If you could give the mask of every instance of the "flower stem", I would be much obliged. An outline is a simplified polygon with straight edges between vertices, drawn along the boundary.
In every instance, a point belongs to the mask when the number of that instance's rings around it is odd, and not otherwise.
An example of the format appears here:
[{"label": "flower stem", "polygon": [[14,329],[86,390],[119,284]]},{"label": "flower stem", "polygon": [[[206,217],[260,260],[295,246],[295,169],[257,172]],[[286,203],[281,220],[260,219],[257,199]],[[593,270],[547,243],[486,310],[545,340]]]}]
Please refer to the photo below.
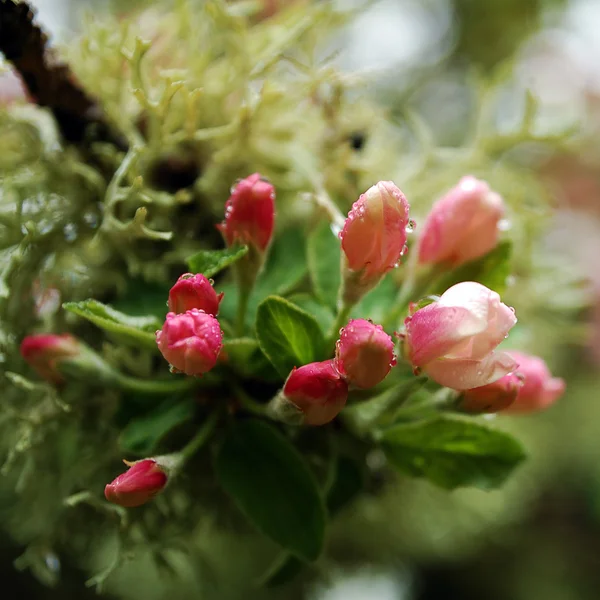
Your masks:
[{"label": "flower stem", "polygon": [[153,394],[164,394],[175,393],[185,391],[192,389],[198,385],[198,379],[188,377],[177,379],[149,380],[145,380],[119,374],[116,382],[119,387],[129,391]]},{"label": "flower stem", "polygon": [[256,401],[245,392],[242,387],[237,384],[233,384],[232,386],[236,395],[237,400],[242,408],[247,411],[258,416],[267,416],[267,404],[263,404]]},{"label": "flower stem", "polygon": [[236,319],[236,328],[235,326],[236,333],[239,337],[243,336],[245,328],[245,324],[246,316],[250,294],[252,288],[248,288],[244,286],[240,286],[240,291],[238,301]]},{"label": "flower stem", "polygon": [[214,410],[208,417],[200,429],[196,434],[180,452],[182,459],[183,464],[190,459],[206,442],[210,437],[218,421],[220,411]]},{"label": "flower stem", "polygon": [[336,319],[331,327],[327,341],[327,349],[334,348],[336,342],[339,336],[339,332],[341,328],[345,325],[348,319],[354,305],[352,304],[343,304],[338,312]]}]

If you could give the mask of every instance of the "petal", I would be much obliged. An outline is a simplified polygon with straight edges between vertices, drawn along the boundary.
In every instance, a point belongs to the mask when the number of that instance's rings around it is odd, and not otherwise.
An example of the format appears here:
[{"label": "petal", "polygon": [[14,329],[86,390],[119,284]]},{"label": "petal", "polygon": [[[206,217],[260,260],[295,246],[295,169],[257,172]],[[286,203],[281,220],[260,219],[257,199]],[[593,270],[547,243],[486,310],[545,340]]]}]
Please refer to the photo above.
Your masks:
[{"label": "petal", "polygon": [[505,352],[491,352],[483,360],[463,359],[441,359],[435,360],[425,366],[425,370],[429,377],[441,385],[458,390],[464,390],[482,386],[496,381],[516,368],[516,362]]},{"label": "petal", "polygon": [[413,316],[408,318],[406,323],[407,339],[411,363],[416,366],[422,366],[450,352],[456,345],[485,330],[486,321],[477,317],[465,308],[440,306],[439,302],[425,307],[417,311]]}]

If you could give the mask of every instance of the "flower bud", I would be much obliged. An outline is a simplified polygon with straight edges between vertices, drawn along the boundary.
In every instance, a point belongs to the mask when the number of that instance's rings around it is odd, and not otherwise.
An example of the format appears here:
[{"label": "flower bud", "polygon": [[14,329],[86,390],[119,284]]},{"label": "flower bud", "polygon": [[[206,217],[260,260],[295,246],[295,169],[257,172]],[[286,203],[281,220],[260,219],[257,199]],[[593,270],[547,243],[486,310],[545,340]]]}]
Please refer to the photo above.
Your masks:
[{"label": "flower bud", "polygon": [[519,364],[515,372],[524,378],[524,382],[514,403],[506,409],[506,413],[518,413],[522,414],[546,409],[562,396],[566,386],[563,379],[553,377],[545,362],[541,358],[519,352],[509,351],[510,356]]},{"label": "flower bud", "polygon": [[435,381],[444,386],[458,390],[465,390],[486,385],[499,379],[515,369],[517,363],[508,353],[495,351],[496,346],[504,339],[517,320],[513,310],[501,302],[498,294],[476,282],[463,282],[450,287],[437,301],[418,310],[405,320],[407,356],[417,371],[423,370]]},{"label": "flower bud", "polygon": [[407,227],[409,227],[409,204],[400,189],[391,182],[381,181],[367,190],[352,206],[339,237],[345,258],[344,289],[345,300],[349,303],[354,303],[365,293],[377,284],[381,278],[396,265],[406,250]]},{"label": "flower bud", "polygon": [[156,332],[156,337],[158,348],[172,367],[172,372],[181,372],[193,376],[199,376],[212,369],[215,365],[222,346],[222,333],[219,323],[215,317],[197,309],[191,309],[182,314],[168,313],[162,330]]},{"label": "flower bud", "polygon": [[509,373],[492,383],[479,387],[467,390],[463,394],[460,406],[464,411],[477,414],[484,413],[495,413],[503,410],[509,407],[516,399],[523,384],[523,377],[517,373]]},{"label": "flower bud", "polygon": [[170,290],[168,302],[169,311],[178,314],[183,313],[194,308],[201,310],[210,315],[217,316],[219,305],[224,293],[218,294],[216,293],[210,281],[203,274],[195,274],[187,273],[180,276],[176,283]]},{"label": "flower bud", "polygon": [[373,387],[382,381],[388,374],[391,368],[396,362],[394,354],[394,343],[391,337],[383,330],[382,326],[363,319],[350,320],[347,326],[343,328],[340,338],[336,346],[336,354],[335,363],[340,374],[352,385],[357,388],[366,389]]},{"label": "flower bud", "polygon": [[78,356],[83,350],[83,345],[74,337],[68,334],[57,335],[53,334],[41,334],[28,336],[23,339],[20,348],[21,355],[42,378],[57,385],[65,380],[59,370],[60,361]]},{"label": "flower bud", "polygon": [[239,181],[234,187],[225,207],[225,221],[216,227],[221,231],[228,246],[238,243],[252,246],[261,252],[265,251],[273,234],[275,207],[274,208],[275,192],[273,185],[266,180],[256,173]]},{"label": "flower bud", "polygon": [[504,204],[500,195],[490,189],[488,184],[471,176],[464,176],[454,188],[434,204],[422,228],[419,246],[419,261],[422,265],[443,262],[456,266],[483,256],[496,246],[499,233],[498,224],[504,213]]},{"label": "flower bud", "polygon": [[165,488],[168,478],[166,470],[152,457],[131,463],[124,461],[130,468],[105,487],[105,496],[108,501],[126,508],[136,507],[145,504]]},{"label": "flower bud", "polygon": [[348,394],[348,385],[340,376],[333,360],[311,363],[298,368],[294,368],[288,377],[282,391],[272,401],[269,409],[273,417],[291,424],[323,425],[334,419],[345,405]]}]

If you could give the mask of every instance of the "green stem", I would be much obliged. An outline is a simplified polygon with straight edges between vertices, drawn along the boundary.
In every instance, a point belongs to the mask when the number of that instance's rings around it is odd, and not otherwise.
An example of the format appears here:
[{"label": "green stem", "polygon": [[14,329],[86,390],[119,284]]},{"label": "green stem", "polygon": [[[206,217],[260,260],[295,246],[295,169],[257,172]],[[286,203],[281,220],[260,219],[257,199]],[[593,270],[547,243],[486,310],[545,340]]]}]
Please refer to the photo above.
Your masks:
[{"label": "green stem", "polygon": [[184,463],[190,459],[206,442],[210,437],[215,428],[219,418],[219,411],[214,410],[209,416],[197,433],[180,452],[182,459],[182,463]]},{"label": "green stem", "polygon": [[244,286],[240,286],[240,291],[238,301],[236,319],[236,325],[235,329],[238,337],[242,337],[244,333],[246,316],[250,294],[252,288],[248,288]]},{"label": "green stem", "polygon": [[350,304],[344,304],[340,309],[337,315],[336,319],[331,328],[327,341],[327,349],[334,348],[335,344],[338,339],[340,334],[339,331],[347,322],[354,305]]},{"label": "green stem", "polygon": [[[119,374],[116,382],[119,387],[129,391],[154,394],[164,394],[175,393],[185,391],[192,389],[198,385],[199,379],[188,377],[176,379],[152,380],[145,380]],[[207,379],[205,375],[203,379]]]},{"label": "green stem", "polygon": [[236,395],[236,397],[240,405],[244,410],[261,417],[267,416],[267,404],[263,404],[258,402],[252,398],[244,391],[242,387],[234,383],[232,387]]}]

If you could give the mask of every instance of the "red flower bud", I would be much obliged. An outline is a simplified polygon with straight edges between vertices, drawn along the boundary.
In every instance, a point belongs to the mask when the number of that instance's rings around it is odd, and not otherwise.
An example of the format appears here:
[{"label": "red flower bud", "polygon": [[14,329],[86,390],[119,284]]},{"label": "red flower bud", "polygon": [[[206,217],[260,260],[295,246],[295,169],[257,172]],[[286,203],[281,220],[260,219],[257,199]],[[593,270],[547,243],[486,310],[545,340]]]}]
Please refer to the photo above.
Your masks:
[{"label": "red flower bud", "polygon": [[269,244],[273,233],[275,208],[274,206],[275,192],[273,185],[256,173],[236,183],[232,193],[225,206],[225,219],[218,227],[229,247],[235,243],[248,244],[264,252]]},{"label": "red flower bud", "polygon": [[22,356],[41,377],[50,382],[56,384],[65,381],[58,368],[61,361],[62,360],[78,356],[82,350],[82,345],[76,338],[68,334],[57,335],[55,334],[40,334],[28,336],[21,342],[20,351]]},{"label": "red flower bud", "polygon": [[155,459],[144,459],[133,463],[124,461],[130,468],[105,487],[105,496],[108,501],[123,507],[131,508],[145,504],[165,488],[168,478],[167,473]]},{"label": "red flower bud", "polygon": [[339,237],[350,270],[361,273],[362,281],[374,279],[378,280],[396,265],[404,253],[407,235],[406,229],[409,225],[409,204],[401,191],[392,181],[381,181],[367,190],[352,206]]},{"label": "red flower bud", "polygon": [[194,308],[201,310],[215,317],[218,313],[219,304],[224,294],[217,294],[210,281],[203,274],[195,274],[187,273],[180,276],[176,283],[170,290],[168,302],[169,311],[178,314],[183,313]]},{"label": "red flower bud", "polygon": [[515,372],[524,378],[524,382],[514,403],[509,406],[505,413],[517,413],[522,414],[539,411],[547,408],[560,398],[564,393],[566,385],[564,379],[553,377],[544,360],[538,357],[519,352],[509,351],[508,354],[519,364]]},{"label": "red flower bud", "polygon": [[219,323],[215,317],[197,309],[191,309],[182,314],[168,313],[162,330],[156,332],[157,346],[165,358],[171,364],[173,372],[182,372],[188,375],[198,376],[212,369],[215,365],[222,346],[222,333]]},{"label": "red flower bud", "polygon": [[446,262],[456,266],[483,256],[496,246],[499,233],[498,224],[504,213],[504,204],[500,195],[490,189],[488,184],[471,176],[464,176],[457,185],[434,204],[423,226],[419,247],[419,262],[423,264]]},{"label": "red flower bud", "polygon": [[336,366],[341,375],[352,385],[358,388],[367,389],[375,386],[385,378],[396,363],[394,352],[394,343],[391,337],[383,330],[382,326],[363,319],[350,320],[347,326],[342,329],[340,338],[336,346]]},{"label": "red flower bud", "polygon": [[340,376],[332,359],[327,361],[311,363],[298,368],[293,369],[287,379],[283,389],[275,400],[275,413],[281,415],[290,414],[296,417],[296,421],[308,425],[323,425],[333,420],[345,405],[348,394],[348,385]]},{"label": "red flower bud", "polygon": [[523,385],[523,377],[516,373],[510,373],[492,383],[465,391],[462,397],[461,408],[467,412],[472,413],[495,413],[503,410],[509,407],[516,399]]}]

